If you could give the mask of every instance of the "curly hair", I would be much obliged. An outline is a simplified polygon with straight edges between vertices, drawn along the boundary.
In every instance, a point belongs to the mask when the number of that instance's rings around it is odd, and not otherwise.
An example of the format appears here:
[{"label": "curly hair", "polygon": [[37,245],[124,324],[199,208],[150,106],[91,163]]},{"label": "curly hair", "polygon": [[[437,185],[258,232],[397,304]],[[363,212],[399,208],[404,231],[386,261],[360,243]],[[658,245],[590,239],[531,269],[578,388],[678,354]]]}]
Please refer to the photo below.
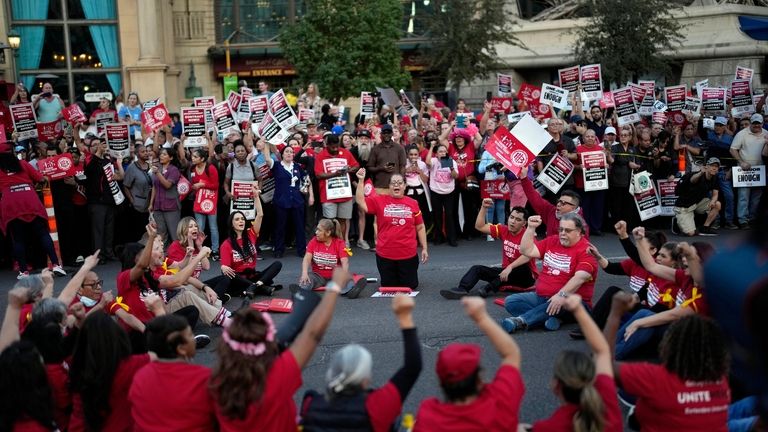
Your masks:
[{"label": "curly hair", "polygon": [[727,350],[725,338],[721,330],[714,321],[696,314],[684,317],[672,324],[664,335],[659,350],[662,363],[666,369],[684,380],[697,381],[714,381],[722,379],[728,372],[730,357]]},{"label": "curly hair", "polygon": [[259,401],[263,395],[268,372],[279,353],[278,345],[273,341],[267,341],[268,324],[261,313],[250,308],[244,308],[236,312],[231,318],[231,322],[226,331],[230,340],[238,343],[265,344],[265,351],[260,355],[251,355],[235,350],[222,338],[217,349],[218,361],[212,372],[209,388],[224,415],[229,418],[244,419],[250,405]]}]

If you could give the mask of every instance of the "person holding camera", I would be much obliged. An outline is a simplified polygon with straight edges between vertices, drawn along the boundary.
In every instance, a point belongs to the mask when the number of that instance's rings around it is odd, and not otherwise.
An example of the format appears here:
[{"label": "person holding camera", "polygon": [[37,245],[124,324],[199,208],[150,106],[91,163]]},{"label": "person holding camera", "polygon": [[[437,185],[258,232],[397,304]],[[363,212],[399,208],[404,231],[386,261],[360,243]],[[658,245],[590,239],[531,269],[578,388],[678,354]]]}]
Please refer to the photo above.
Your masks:
[{"label": "person holding camera", "polygon": [[367,165],[367,169],[372,175],[373,182],[377,194],[384,195],[389,194],[389,184],[393,174],[405,175],[405,168],[407,164],[407,158],[403,146],[397,144],[392,140],[393,128],[391,124],[384,124],[381,128],[381,142],[372,148],[370,154]]},{"label": "person holding camera", "polygon": [[[434,147],[430,147],[425,162],[430,171],[429,183],[433,208],[432,213],[434,224],[434,233],[433,244],[440,244],[445,242],[446,235],[450,246],[454,247],[458,246],[457,242],[455,205],[456,197],[456,178],[458,177],[457,164],[455,160],[448,156],[448,151],[445,145],[440,144]],[[443,216],[445,216],[445,236],[443,232]],[[432,156],[435,151],[438,157]]]},{"label": "person holding camera", "polygon": [[43,84],[42,91],[38,96],[33,99],[33,105],[36,112],[38,123],[49,123],[58,120],[63,117],[62,115],[62,111],[65,106],[58,94],[54,94],[52,84],[48,82]]}]

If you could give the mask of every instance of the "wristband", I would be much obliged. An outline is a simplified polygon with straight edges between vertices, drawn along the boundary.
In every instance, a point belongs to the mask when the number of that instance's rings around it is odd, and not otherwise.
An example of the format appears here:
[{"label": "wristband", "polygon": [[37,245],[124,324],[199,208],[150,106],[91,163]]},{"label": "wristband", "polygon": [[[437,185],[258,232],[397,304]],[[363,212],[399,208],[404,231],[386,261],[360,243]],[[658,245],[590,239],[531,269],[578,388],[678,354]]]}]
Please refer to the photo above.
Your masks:
[{"label": "wristband", "polygon": [[341,288],[336,282],[332,281],[331,281],[326,284],[325,291],[328,292],[340,293],[341,292]]},{"label": "wristband", "polygon": [[560,291],[559,291],[557,295],[560,297],[565,298],[569,297],[568,296],[568,293],[566,291],[562,290]]}]

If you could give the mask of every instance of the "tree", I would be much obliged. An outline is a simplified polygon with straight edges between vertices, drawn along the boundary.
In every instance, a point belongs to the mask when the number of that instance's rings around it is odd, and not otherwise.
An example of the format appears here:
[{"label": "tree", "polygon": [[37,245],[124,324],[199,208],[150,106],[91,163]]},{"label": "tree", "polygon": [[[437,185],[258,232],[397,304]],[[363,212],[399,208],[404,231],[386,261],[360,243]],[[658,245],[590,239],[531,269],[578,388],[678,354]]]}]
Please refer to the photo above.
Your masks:
[{"label": "tree", "polygon": [[586,5],[593,15],[586,25],[575,31],[576,41],[573,51],[578,63],[583,64],[601,63],[603,79],[606,83],[614,82],[621,85],[628,80],[634,80],[637,75],[650,72],[658,72],[666,74],[670,69],[671,60],[664,52],[673,52],[683,39],[679,22],[671,12],[680,9],[680,3],[668,0],[587,0]]},{"label": "tree", "polygon": [[402,6],[399,0],[306,0],[308,13],[294,24],[286,26],[278,38],[287,58],[296,68],[300,83],[306,85],[311,82],[316,83],[322,96],[336,103],[343,98],[359,95],[360,91],[375,91],[377,87],[391,87],[397,89],[407,86],[410,82],[410,75],[401,68],[401,54],[396,44],[399,38],[403,15]]},{"label": "tree", "polygon": [[432,14],[428,17],[426,26],[431,45],[426,53],[431,70],[442,71],[457,93],[462,82],[468,82],[478,78],[486,78],[492,73],[507,68],[499,58],[496,47],[503,44],[524,47],[514,34],[510,26],[515,22],[510,20],[504,10],[505,1],[493,0],[432,0]]}]

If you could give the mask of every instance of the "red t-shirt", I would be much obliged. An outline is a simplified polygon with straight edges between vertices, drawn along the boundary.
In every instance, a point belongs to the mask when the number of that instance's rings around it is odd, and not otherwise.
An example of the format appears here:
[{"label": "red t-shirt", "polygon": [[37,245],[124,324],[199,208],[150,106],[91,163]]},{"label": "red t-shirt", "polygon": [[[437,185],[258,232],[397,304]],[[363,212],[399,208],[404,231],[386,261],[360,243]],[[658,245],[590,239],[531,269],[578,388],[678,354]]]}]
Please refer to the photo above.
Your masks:
[{"label": "red t-shirt", "polygon": [[[620,264],[625,273],[630,276],[630,281],[629,286],[636,293],[648,282],[647,293],[647,298],[648,306],[652,307],[659,302],[666,303],[669,299],[674,300],[677,290],[675,283],[655,276],[650,273],[642,266],[638,264],[631,259],[625,259]],[[673,307],[674,303],[667,305]]]},{"label": "red t-shirt", "polygon": [[384,386],[371,392],[366,398],[365,403],[367,413],[374,432],[386,432],[390,431],[393,424],[402,411],[402,402],[399,392],[394,384],[389,380]]},{"label": "red t-shirt", "polygon": [[40,423],[26,416],[21,419],[16,421],[13,425],[12,432],[51,432],[51,427],[45,427]]},{"label": "red t-shirt", "polygon": [[586,271],[591,275],[591,279],[583,284],[578,288],[577,292],[587,304],[591,304],[594,288],[594,284],[597,274],[597,262],[587,251],[589,243],[585,237],[571,247],[565,247],[560,244],[559,236],[554,235],[535,243],[542,257],[542,270],[536,284],[536,294],[542,297],[550,297],[555,294],[579,271]]},{"label": "red t-shirt", "polygon": [[[605,408],[604,414],[606,423],[605,432],[623,432],[623,420],[621,411],[619,407],[616,389],[613,378],[602,373],[595,378],[594,386],[603,401]],[[533,423],[533,428],[534,432],[545,431],[573,431],[573,418],[579,411],[579,405],[567,403],[557,409],[550,418]]]},{"label": "red t-shirt", "polygon": [[208,391],[208,383],[211,371],[207,367],[181,362],[158,361],[147,364],[134,375],[127,399],[131,404],[131,415],[135,423],[134,432],[149,431],[166,432],[171,431],[215,431],[215,419],[212,400]]},{"label": "red t-shirt", "polygon": [[294,394],[302,385],[301,370],[290,350],[286,350],[274,361],[268,372],[264,388],[264,392],[260,401],[249,406],[244,420],[226,418],[216,403],[215,410],[221,432],[236,431],[258,430],[276,432],[280,431],[293,432],[297,431],[297,412],[295,403],[293,399]]},{"label": "red t-shirt", "polygon": [[[358,166],[358,163],[352,154],[347,149],[339,148],[337,155],[331,155],[325,148],[316,156],[314,168],[316,176],[322,173],[330,173],[335,172],[342,167],[346,167],[350,169]],[[319,179],[320,203],[337,203],[349,201],[354,197],[351,196],[346,198],[328,199],[327,194],[326,185],[328,181],[337,182],[344,178],[342,177],[335,177],[331,179]]]},{"label": "red t-shirt", "polygon": [[[166,253],[166,260],[168,265],[170,265],[179,262],[183,262],[186,257],[186,247],[182,245],[177,239],[176,241],[172,242],[168,249]],[[198,263],[191,276],[198,279],[203,270],[202,263]],[[199,251],[195,250],[194,254],[196,255]]]},{"label": "red t-shirt", "polygon": [[[130,281],[130,269],[120,272],[117,278],[117,284],[118,296],[122,296],[122,302],[129,306],[129,312],[143,323],[150,321],[154,316],[146,307],[145,303],[140,299],[141,289],[138,283]],[[121,320],[120,322],[123,326],[127,328]],[[149,287],[145,280],[145,287]]]},{"label": "red t-shirt", "polygon": [[[133,419],[130,413],[130,403],[128,399],[128,392],[135,374],[150,361],[148,353],[129,356],[119,364],[114,377],[110,391],[109,404],[111,410],[106,417],[101,429],[107,431],[120,431],[129,432],[133,430]],[[73,410],[70,421],[69,432],[85,431],[86,427],[82,401],[79,393],[73,393]]]},{"label": "red t-shirt", "polygon": [[[220,247],[220,254],[221,264],[230,267],[238,273],[242,273],[247,269],[255,270],[257,261],[257,253],[258,251],[256,247],[258,236],[251,228],[245,231],[249,237],[251,248],[251,255],[246,259],[243,258],[240,253],[233,249],[230,239],[225,240]],[[242,238],[237,240],[238,245],[242,251],[243,243]]]},{"label": "red t-shirt", "polygon": [[54,419],[61,430],[67,430],[72,402],[72,397],[69,388],[68,364],[62,362],[57,364],[46,364],[45,368],[53,398],[54,406]]},{"label": "red t-shirt", "polygon": [[694,282],[691,276],[685,274],[685,270],[681,269],[677,269],[675,272],[675,282],[679,289],[676,296],[676,305],[683,307],[691,307],[695,312],[704,316],[709,316],[708,306],[703,296],[704,293],[702,288],[695,286]]},{"label": "red t-shirt", "polygon": [[[511,234],[507,225],[497,224],[490,226],[490,235],[494,238],[503,240],[502,247],[502,267],[505,268],[520,257],[520,244],[522,237],[525,232],[525,228],[521,229],[517,234]],[[535,263],[535,259],[530,259],[528,263],[533,275],[537,275],[537,268]]]},{"label": "red t-shirt", "polygon": [[416,419],[414,431],[468,432],[472,431],[487,432],[516,430],[518,422],[519,409],[525,389],[523,381],[518,369],[509,365],[502,365],[497,372],[496,376],[492,382],[485,385],[475,401],[466,405],[458,405],[451,403],[443,402],[436,398],[429,398],[421,403]]},{"label": "red t-shirt", "polygon": [[726,377],[716,382],[692,382],[683,380],[660,365],[645,363],[622,363],[619,368],[619,374],[622,386],[627,392],[638,397],[635,414],[644,432],[665,431],[728,431],[726,424],[730,399],[730,391]]},{"label": "red t-shirt", "polygon": [[327,246],[313,237],[309,242],[306,248],[306,252],[312,254],[312,271],[326,279],[332,278],[333,271],[336,267],[341,265],[341,259],[350,257],[349,253],[345,250],[346,246],[344,241],[339,238],[332,238],[331,244]]},{"label": "red t-shirt", "polygon": [[456,180],[460,182],[465,180],[467,176],[473,175],[475,168],[475,162],[472,161],[475,159],[475,151],[473,143],[469,142],[460,150],[450,143],[448,152],[449,156],[455,160],[457,164],[457,173],[458,175]]},{"label": "red t-shirt", "polygon": [[373,195],[365,198],[368,213],[377,215],[378,237],[376,244],[376,254],[381,257],[392,260],[410,259],[417,254],[416,226],[424,223],[417,201],[409,197],[395,198],[389,195]]}]

